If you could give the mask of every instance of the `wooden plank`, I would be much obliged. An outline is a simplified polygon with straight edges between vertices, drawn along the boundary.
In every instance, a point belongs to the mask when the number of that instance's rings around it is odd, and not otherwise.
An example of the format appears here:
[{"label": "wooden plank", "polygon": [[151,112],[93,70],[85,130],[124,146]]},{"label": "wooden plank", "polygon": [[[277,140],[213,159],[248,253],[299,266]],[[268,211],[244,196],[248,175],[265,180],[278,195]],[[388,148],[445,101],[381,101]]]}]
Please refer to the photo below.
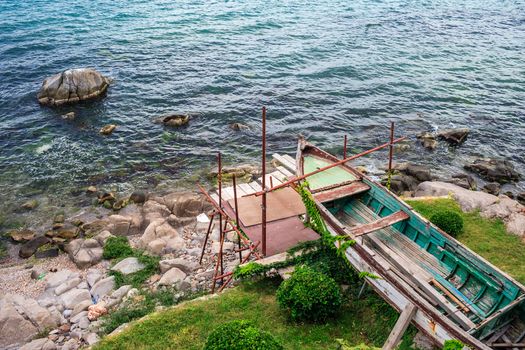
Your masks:
[{"label": "wooden plank", "polygon": [[[244,196],[248,194],[248,193],[245,192],[243,188],[239,185],[236,186],[237,196],[238,198],[242,196]],[[233,190],[233,187],[232,188]]]},{"label": "wooden plank", "polygon": [[251,187],[257,192],[262,190],[262,187],[258,182],[254,181],[252,183],[251,181],[248,185]]},{"label": "wooden plank", "polygon": [[277,166],[276,169],[280,171],[282,173],[289,179],[290,179],[295,175],[286,168],[283,166]]},{"label": "wooden plank", "polygon": [[297,161],[289,155],[288,154],[284,154],[283,157],[286,160],[292,165],[295,170],[296,167],[295,161]]},{"label": "wooden plank", "polygon": [[384,228],[392,225],[398,222],[409,219],[409,215],[402,211],[398,211],[394,213],[382,218],[372,222],[360,225],[356,227],[349,229],[350,234],[356,237],[364,235]]},{"label": "wooden plank", "polygon": [[387,340],[381,349],[386,350],[391,350],[396,348],[400,341],[404,333],[408,327],[413,317],[417,310],[417,308],[411,303],[409,303],[400,315],[400,316],[390,334]]},{"label": "wooden plank", "polygon": [[274,159],[285,167],[293,173],[295,173],[296,168],[295,164],[295,160],[292,159],[292,161],[288,160],[282,156],[278,154],[274,154],[273,157]]},{"label": "wooden plank", "polygon": [[370,189],[370,186],[362,182],[358,181],[353,183],[339,187],[324,191],[319,192],[314,194],[315,199],[321,202],[327,202],[336,199],[350,196],[364,192]]},{"label": "wooden plank", "polygon": [[249,195],[255,193],[256,191],[255,189],[248,184],[244,183],[243,184],[239,184],[238,186],[240,189],[241,187],[245,194],[245,195]]},{"label": "wooden plank", "polygon": [[[266,186],[268,189],[274,186],[278,185],[282,183],[281,181],[270,174],[266,174]],[[258,182],[262,184],[262,177],[261,177],[257,179]]]},{"label": "wooden plank", "polygon": [[385,245],[379,240],[373,237],[373,234],[366,237],[372,241],[373,241],[376,250],[382,254],[393,266],[403,272],[403,276],[416,284],[424,294],[432,297],[439,305],[442,308],[464,328],[469,329],[476,327],[476,324],[458,309],[428,283],[425,281],[427,281],[434,277],[414,264],[412,264],[403,257],[399,255]]},{"label": "wooden plank", "polygon": [[287,176],[278,170],[271,173],[270,174],[270,175],[277,179],[282,183],[282,182],[286,181]]},{"label": "wooden plank", "polygon": [[224,187],[226,188],[222,188],[222,199],[226,201],[234,198],[233,187]]},{"label": "wooden plank", "polygon": [[219,198],[217,193],[213,193],[210,195],[213,200],[218,204],[219,202]]}]

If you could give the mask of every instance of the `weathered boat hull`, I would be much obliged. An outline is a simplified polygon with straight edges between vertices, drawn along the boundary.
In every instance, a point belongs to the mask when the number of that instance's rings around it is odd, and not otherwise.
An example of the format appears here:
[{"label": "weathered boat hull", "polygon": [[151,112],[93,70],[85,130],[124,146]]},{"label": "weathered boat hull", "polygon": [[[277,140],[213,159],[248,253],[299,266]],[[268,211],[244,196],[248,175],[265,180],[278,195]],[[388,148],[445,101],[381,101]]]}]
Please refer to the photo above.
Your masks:
[{"label": "weathered boat hull", "polygon": [[[358,242],[346,251],[346,258],[359,271],[365,271],[381,277],[379,279],[366,277],[368,282],[390,305],[402,312],[410,305],[418,307],[412,319],[413,324],[440,345],[449,339],[457,339],[472,347],[479,349],[492,349],[491,337],[503,331],[502,325],[506,323],[507,328],[513,321],[524,324],[525,296],[524,287],[413,211],[410,207],[384,187],[345,164],[344,169],[349,175],[341,174],[341,168],[334,181],[325,178],[320,181],[316,178],[311,192],[331,234],[335,236],[346,235]],[[311,170],[305,163],[309,156],[323,159],[327,162],[337,163],[337,158],[300,140],[297,157],[297,175],[301,177],[305,168]],[[342,177],[347,179],[344,183],[338,183]],[[504,331],[495,341],[506,335]],[[407,279],[406,273],[414,275]],[[512,341],[519,340],[519,334]]]}]

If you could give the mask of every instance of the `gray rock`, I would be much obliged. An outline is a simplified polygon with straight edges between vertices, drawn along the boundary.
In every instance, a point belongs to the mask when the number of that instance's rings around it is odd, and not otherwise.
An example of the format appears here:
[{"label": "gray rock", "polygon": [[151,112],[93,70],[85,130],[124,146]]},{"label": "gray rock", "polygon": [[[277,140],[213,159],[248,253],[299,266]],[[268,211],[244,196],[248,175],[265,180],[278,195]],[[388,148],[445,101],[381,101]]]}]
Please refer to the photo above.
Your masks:
[{"label": "gray rock", "polygon": [[78,340],[73,338],[65,342],[61,349],[62,350],[77,350],[80,346],[80,344]]},{"label": "gray rock", "polygon": [[414,346],[416,349],[425,350],[432,350],[437,349],[434,345],[434,344],[431,338],[430,338],[420,331],[419,330],[413,340]]},{"label": "gray rock", "polygon": [[90,269],[87,274],[86,276],[86,280],[89,286],[90,287],[91,287],[99,280],[103,277],[102,271],[94,269]]},{"label": "gray rock", "polygon": [[77,239],[72,241],[65,246],[65,250],[68,254],[71,260],[80,268],[85,268],[96,264],[102,260],[103,249],[99,244],[97,240],[93,239]]},{"label": "gray rock", "polygon": [[73,317],[79,314],[80,312],[85,311],[87,310],[90,305],[93,305],[92,300],[85,300],[75,305],[75,306],[72,311],[71,316],[72,317]]},{"label": "gray rock", "polygon": [[434,135],[432,133],[428,132],[424,132],[422,133],[421,133],[416,136],[420,141],[422,143],[423,147],[427,149],[434,150],[437,146],[437,142]]},{"label": "gray rock", "polygon": [[72,309],[78,304],[82,302],[87,300],[91,301],[91,295],[87,290],[83,289],[73,289],[67,292],[66,292],[60,296],[61,301],[65,308]]},{"label": "gray rock", "polygon": [[508,232],[522,237],[525,237],[525,215],[518,213],[511,213],[513,214],[509,215],[508,219],[505,224],[506,224],[506,228]]},{"label": "gray rock", "polygon": [[88,328],[90,324],[88,317],[82,317],[78,323],[79,327],[79,328],[83,329],[83,330]]},{"label": "gray rock", "polygon": [[28,343],[21,347],[20,348],[19,350],[42,350],[43,346],[48,342],[50,342],[51,341],[46,338],[42,338],[31,341],[30,343]]},{"label": "gray rock", "polygon": [[123,297],[127,295],[127,294],[132,288],[132,286],[130,285],[125,285],[123,286],[122,286],[111,294],[111,298],[117,300],[119,303],[123,298]]},{"label": "gray rock", "polygon": [[76,315],[72,317],[71,317],[70,321],[72,324],[76,324],[79,323],[82,318],[87,317],[88,313],[88,311],[81,311]]},{"label": "gray rock", "polygon": [[114,276],[111,276],[100,280],[92,287],[91,291],[91,295],[97,299],[95,300],[99,300],[102,298],[115,288],[115,283]]},{"label": "gray rock", "polygon": [[501,184],[517,181],[520,179],[520,175],[514,168],[513,164],[508,161],[499,159],[483,159],[479,158],[481,159],[476,159],[473,163],[463,166],[468,170],[474,172],[478,174],[482,177],[489,181],[493,182],[497,182]]},{"label": "gray rock", "polygon": [[81,279],[77,277],[68,280],[57,287],[56,287],[55,291],[55,295],[59,296],[60,295],[68,291],[77,286],[78,286],[81,281]]},{"label": "gray rock", "polygon": [[161,286],[163,285],[168,286],[176,285],[176,286],[180,285],[186,276],[186,274],[178,268],[174,267],[167,271],[161,278],[158,283],[160,287]]},{"label": "gray rock", "polygon": [[179,258],[174,259],[164,260],[163,260],[159,262],[160,269],[161,273],[164,273],[170,269],[174,267],[175,267],[183,271],[184,273],[189,274],[198,269],[200,265],[196,262],[194,262],[190,260]]},{"label": "gray rock", "polygon": [[164,250],[164,249],[166,246],[166,241],[162,239],[158,238],[160,239],[156,239],[149,242],[147,246],[147,250],[154,255],[161,255]]},{"label": "gray rock", "polygon": [[99,336],[95,333],[88,333],[84,338],[85,342],[90,346],[96,344],[100,340]]},{"label": "gray rock", "polygon": [[55,288],[65,282],[69,279],[72,279],[78,277],[79,275],[68,269],[64,269],[54,273],[50,273],[46,275],[45,280],[46,278],[46,289],[51,289]]},{"label": "gray rock", "polygon": [[50,243],[50,241],[47,237],[43,236],[39,236],[34,238],[20,246],[19,255],[22,258],[28,258],[32,256],[37,250],[39,248],[44,245],[48,243]]},{"label": "gray rock", "polygon": [[143,203],[145,202],[147,197],[146,193],[138,191],[136,191],[131,194],[129,199],[134,203],[139,204]]},{"label": "gray rock", "polygon": [[423,196],[448,196],[450,193],[454,199],[458,202],[463,211],[470,212],[477,209],[483,210],[485,208],[499,201],[499,198],[490,194],[482,192],[470,191],[450,183],[441,182],[435,181],[437,182],[424,182],[418,185],[415,195],[416,197]]},{"label": "gray rock", "polygon": [[39,305],[37,301],[33,299],[23,297],[22,295],[12,295],[12,301],[18,311],[23,313],[32,323],[36,325],[39,331],[55,328],[59,324],[60,320],[60,313],[52,313],[47,309]]},{"label": "gray rock", "polygon": [[106,241],[111,237],[115,237],[109,231],[105,230],[102,230],[98,235],[94,237],[99,243],[100,246],[104,246]]},{"label": "gray rock", "polygon": [[141,263],[139,261],[136,257],[129,257],[124,259],[111,268],[111,270],[120,272],[124,275],[126,275],[134,273],[143,269],[144,269],[145,266]]},{"label": "gray rock", "polygon": [[0,311],[0,348],[5,348],[12,344],[25,343],[34,337],[38,333],[38,329],[28,320],[18,313],[9,296],[0,299]]},{"label": "gray rock", "polygon": [[498,196],[501,190],[501,185],[498,183],[495,182],[491,183],[486,183],[482,190],[485,192]]},{"label": "gray rock", "polygon": [[77,69],[71,69],[67,70],[45,79],[38,93],[37,97],[40,104],[49,105],[61,105],[67,103],[72,103],[84,100],[92,99],[98,97],[106,91],[110,83],[109,79],[105,77],[94,69],[86,68],[81,68]]}]

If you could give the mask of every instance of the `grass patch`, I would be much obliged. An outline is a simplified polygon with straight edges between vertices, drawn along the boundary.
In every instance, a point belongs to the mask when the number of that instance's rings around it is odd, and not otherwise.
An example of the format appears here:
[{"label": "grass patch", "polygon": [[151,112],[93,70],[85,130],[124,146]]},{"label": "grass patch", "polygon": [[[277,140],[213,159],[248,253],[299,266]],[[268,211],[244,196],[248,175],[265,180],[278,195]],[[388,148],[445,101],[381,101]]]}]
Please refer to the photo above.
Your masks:
[{"label": "grass patch", "polygon": [[487,219],[481,217],[478,212],[464,213],[453,199],[437,198],[438,199],[421,200],[413,201],[407,200],[406,202],[425,217],[429,218],[438,211],[449,210],[456,212],[463,218],[464,224],[463,231],[455,238],[483,257],[509,274],[521,283],[525,283],[525,245],[518,236],[507,233],[504,224],[501,220]]},{"label": "grass patch", "polygon": [[196,297],[196,295],[181,297],[177,295],[175,290],[171,289],[164,289],[154,292],[141,291],[141,293],[131,300],[101,319],[102,321],[102,331],[107,334],[111,332],[121,325],[142,317],[154,311],[157,306],[171,306],[188,299]]},{"label": "grass patch", "polygon": [[[349,300],[342,308],[341,317],[322,324],[304,324],[291,322],[286,314],[278,306],[275,295],[279,280],[267,279],[261,281],[245,283],[238,287],[227,291],[216,298],[188,304],[174,309],[164,311],[153,315],[143,322],[138,323],[116,336],[105,338],[93,349],[99,350],[114,349],[187,349],[202,350],[208,336],[216,327],[229,321],[241,319],[249,321],[262,330],[270,332],[287,349],[337,349],[337,338],[342,339],[349,344],[365,343],[381,347],[398,318],[398,313],[382,300],[379,296],[372,294],[361,300]],[[411,326],[404,336],[400,349],[408,349],[416,330]]]},{"label": "grass patch", "polygon": [[114,264],[128,257],[136,257],[145,267],[141,270],[131,274],[125,275],[117,271],[110,271],[110,275],[114,275],[117,289],[118,288],[124,285],[131,285],[136,288],[138,288],[152,275],[159,272],[159,264],[160,258],[152,256],[146,255],[143,251],[132,249],[126,237],[122,236],[110,237],[106,242],[104,246],[103,257],[106,259],[113,259]]}]

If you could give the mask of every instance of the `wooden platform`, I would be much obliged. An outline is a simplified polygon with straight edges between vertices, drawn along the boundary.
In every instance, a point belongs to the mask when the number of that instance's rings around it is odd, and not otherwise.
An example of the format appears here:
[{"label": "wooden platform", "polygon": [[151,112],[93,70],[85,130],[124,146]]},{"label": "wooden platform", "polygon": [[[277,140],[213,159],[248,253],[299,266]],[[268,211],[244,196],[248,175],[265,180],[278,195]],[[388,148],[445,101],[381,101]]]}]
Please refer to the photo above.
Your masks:
[{"label": "wooden platform", "polygon": [[[267,256],[281,253],[296,245],[300,242],[319,239],[319,235],[314,231],[309,228],[305,227],[299,216],[296,216],[267,222]],[[276,170],[266,175],[266,187],[270,188],[283,182],[294,176],[295,172],[295,161],[290,155],[284,155],[274,154],[273,157],[277,164]],[[252,195],[262,189],[262,177],[255,181],[248,183],[239,184],[236,186],[237,196],[239,197]],[[234,191],[233,186],[222,188],[222,204],[227,214],[235,218],[234,208],[228,201],[234,198]],[[262,240],[262,224],[248,226],[244,226],[241,221],[241,227],[251,241],[255,243]],[[219,199],[218,194],[215,192],[211,194],[212,199],[218,203]]]}]

